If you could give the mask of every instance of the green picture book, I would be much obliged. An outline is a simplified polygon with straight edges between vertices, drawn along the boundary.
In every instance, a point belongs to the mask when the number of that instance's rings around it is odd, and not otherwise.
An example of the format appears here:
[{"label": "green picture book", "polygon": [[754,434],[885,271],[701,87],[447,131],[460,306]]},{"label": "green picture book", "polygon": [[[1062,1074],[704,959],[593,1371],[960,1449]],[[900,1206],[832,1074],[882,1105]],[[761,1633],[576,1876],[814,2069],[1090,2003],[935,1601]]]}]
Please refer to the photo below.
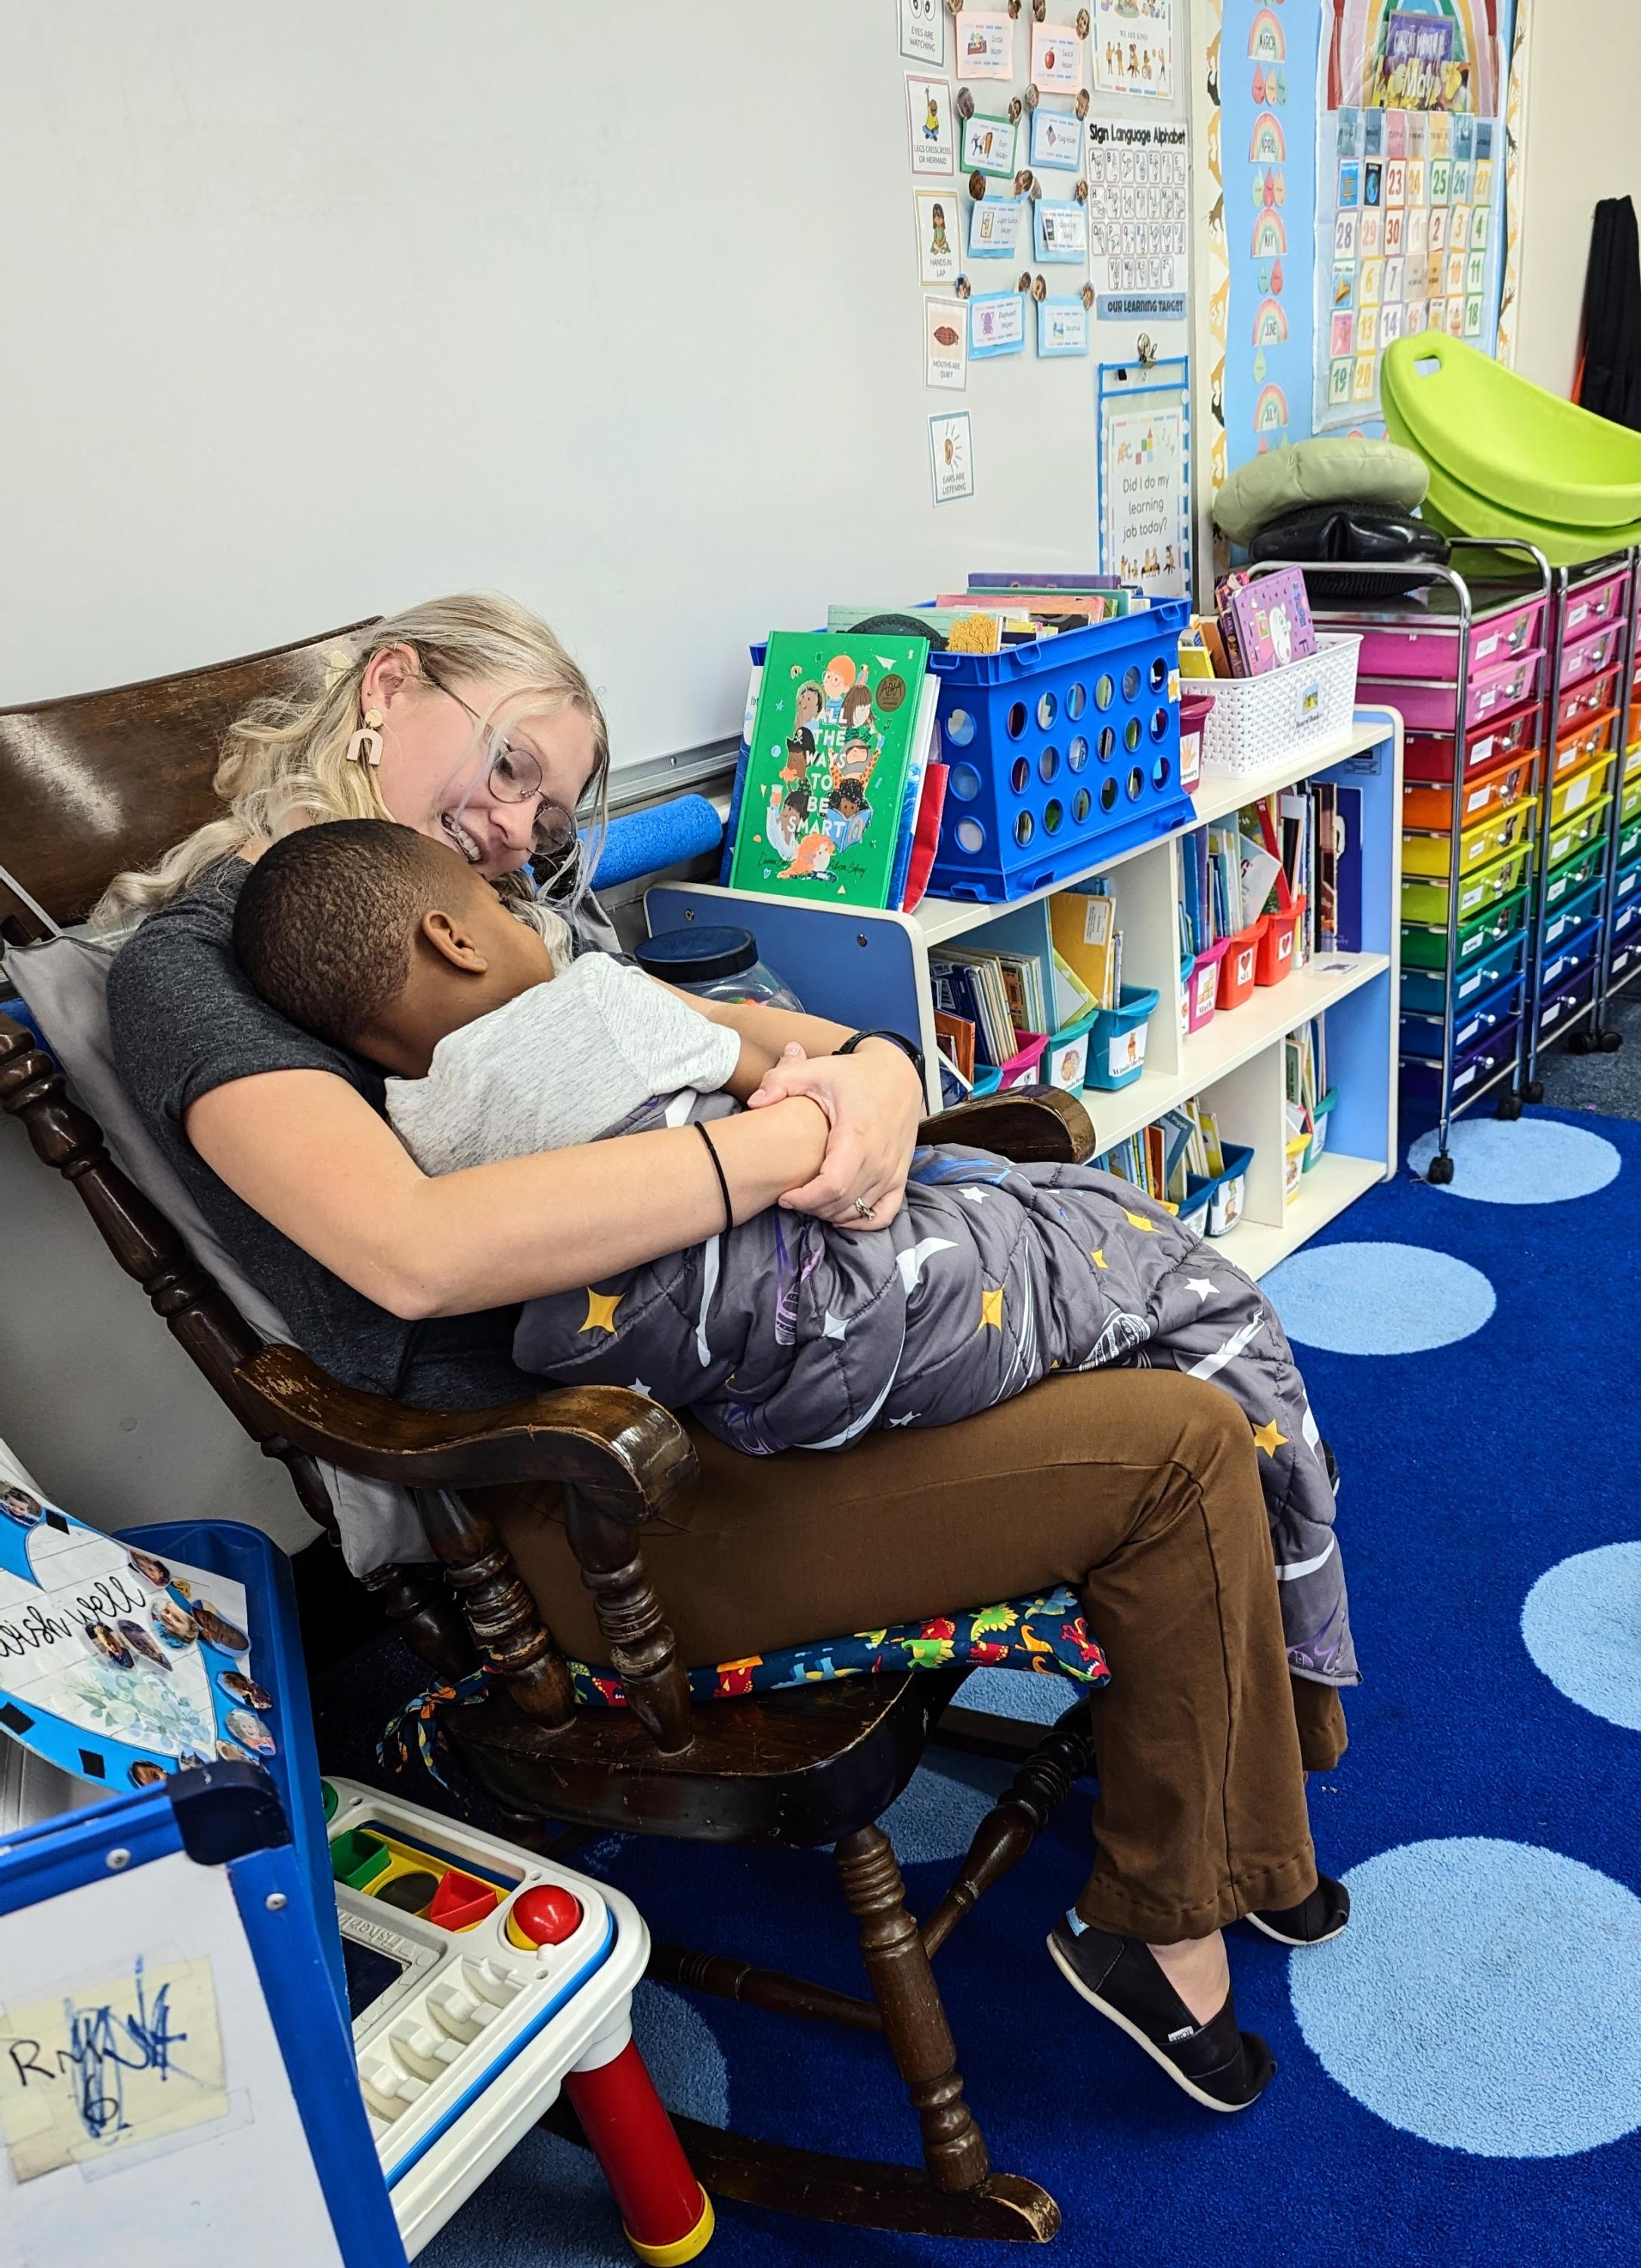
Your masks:
[{"label": "green picture book", "polygon": [[928,642],[924,639],[775,632],[769,637],[753,730],[747,749],[730,878],[735,888],[880,908],[889,905],[905,867],[898,855],[914,827],[938,691],[927,674]]}]

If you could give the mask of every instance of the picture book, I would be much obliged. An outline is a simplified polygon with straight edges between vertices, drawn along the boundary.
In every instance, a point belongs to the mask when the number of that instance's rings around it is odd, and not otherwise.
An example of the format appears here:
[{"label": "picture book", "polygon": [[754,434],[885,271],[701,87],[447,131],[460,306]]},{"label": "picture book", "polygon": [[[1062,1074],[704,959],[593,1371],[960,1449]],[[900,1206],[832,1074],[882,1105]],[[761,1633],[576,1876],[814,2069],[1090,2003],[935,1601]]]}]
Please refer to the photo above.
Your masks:
[{"label": "picture book", "polygon": [[1100,1007],[1115,1006],[1117,997],[1117,938],[1115,900],[1107,894],[1065,891],[1049,900],[1054,949],[1062,957]]},{"label": "picture book", "polygon": [[925,638],[860,637],[776,631],[769,637],[747,755],[731,865],[732,887],[757,892],[881,908],[894,904],[897,879],[903,883],[935,723],[938,688],[927,670],[929,646]]},{"label": "picture book", "polygon": [[1317,644],[1303,570],[1292,568],[1250,581],[1229,578],[1222,587],[1221,612],[1227,648],[1234,657],[1237,675],[1255,676],[1316,653]]}]

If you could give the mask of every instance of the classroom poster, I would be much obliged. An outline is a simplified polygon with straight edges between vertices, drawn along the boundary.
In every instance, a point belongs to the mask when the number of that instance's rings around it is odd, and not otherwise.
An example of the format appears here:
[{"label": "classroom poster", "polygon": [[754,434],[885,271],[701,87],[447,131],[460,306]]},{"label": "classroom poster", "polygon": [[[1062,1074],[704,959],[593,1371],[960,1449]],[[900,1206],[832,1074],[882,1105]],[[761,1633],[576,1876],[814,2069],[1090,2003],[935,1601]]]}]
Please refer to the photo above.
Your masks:
[{"label": "classroom poster", "polygon": [[908,59],[941,68],[945,63],[945,25],[946,13],[943,0],[898,0],[901,55]]},{"label": "classroom poster", "polygon": [[1074,94],[1082,84],[1082,43],[1072,25],[1043,22],[1032,25],[1030,78],[1041,93]]},{"label": "classroom poster", "polygon": [[958,205],[953,191],[915,190],[914,195],[920,283],[926,286],[952,286],[960,271],[960,240],[957,223]]},{"label": "classroom poster", "polygon": [[1036,302],[1037,328],[1036,350],[1041,357],[1088,355],[1089,350],[1089,307],[1082,296],[1049,296]]},{"label": "classroom poster", "polygon": [[1090,38],[1095,87],[1103,92],[1171,101],[1175,92],[1175,0],[1095,0]]},{"label": "classroom poster", "polygon": [[[1494,0],[1342,0],[1317,53],[1315,309],[1318,335],[1311,413],[1314,431],[1347,427],[1379,418],[1379,368],[1385,350],[1400,337],[1437,329],[1491,351],[1497,336],[1505,192],[1504,104],[1508,57]],[[1250,31],[1255,70],[1276,63],[1281,40],[1268,15]]]},{"label": "classroom poster", "polygon": [[[1387,345],[1435,321],[1491,351],[1501,338],[1516,231],[1506,193],[1518,158],[1496,113],[1408,108],[1409,99],[1520,103],[1520,60],[1510,69],[1521,11],[1510,0],[1338,0],[1326,10],[1299,11],[1277,0],[1204,0],[1199,54],[1208,162],[1201,189],[1206,225],[1206,438],[1210,490],[1253,454],[1328,429],[1381,433],[1377,374]],[[1394,93],[1402,107],[1389,109],[1366,98]]]},{"label": "classroom poster", "polygon": [[1013,78],[1013,22],[1008,13],[982,13],[965,8],[953,23],[955,70],[959,81],[990,80],[1008,83]]},{"label": "classroom poster", "polygon": [[914,173],[953,177],[955,171],[955,145],[950,84],[944,78],[907,74],[906,85],[911,166]]},{"label": "classroom poster", "polygon": [[1188,595],[1189,570],[1188,532],[1189,505],[1184,405],[1178,399],[1152,406],[1141,400],[1130,404],[1112,404],[1103,416],[1101,433],[1102,562],[1106,571],[1119,575],[1124,583],[1140,583],[1153,595]]},{"label": "classroom poster", "polygon": [[1100,319],[1138,321],[1181,320],[1186,316],[1189,243],[1189,134],[1185,123],[1138,122],[1115,115],[1095,115],[1087,120],[1088,247]]},{"label": "classroom poster", "polygon": [[975,295],[969,301],[969,358],[980,359],[1023,352],[1025,339],[1025,298],[1017,290]]},{"label": "classroom poster", "polygon": [[963,391],[967,384],[967,310],[963,302],[955,298],[927,298],[924,301],[924,323],[926,384],[931,387]]},{"label": "classroom poster", "polygon": [[969,412],[933,416],[930,421],[930,446],[934,503],[938,505],[974,497],[975,480]]}]

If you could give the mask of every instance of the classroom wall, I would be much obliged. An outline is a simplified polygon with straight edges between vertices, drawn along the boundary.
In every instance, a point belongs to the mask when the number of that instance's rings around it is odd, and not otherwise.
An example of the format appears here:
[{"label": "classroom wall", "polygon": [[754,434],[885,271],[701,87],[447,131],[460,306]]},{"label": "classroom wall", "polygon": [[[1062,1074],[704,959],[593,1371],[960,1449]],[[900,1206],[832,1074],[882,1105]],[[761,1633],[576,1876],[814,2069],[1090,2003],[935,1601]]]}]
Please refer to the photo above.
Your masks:
[{"label": "classroom wall", "polygon": [[1641,85],[1641,8],[1635,0],[1533,0],[1527,102],[1520,305],[1515,363],[1525,376],[1560,394],[1570,394],[1576,372],[1585,282],[1594,207],[1601,198],[1630,195],[1641,209],[1641,146],[1635,131],[1636,106]]}]

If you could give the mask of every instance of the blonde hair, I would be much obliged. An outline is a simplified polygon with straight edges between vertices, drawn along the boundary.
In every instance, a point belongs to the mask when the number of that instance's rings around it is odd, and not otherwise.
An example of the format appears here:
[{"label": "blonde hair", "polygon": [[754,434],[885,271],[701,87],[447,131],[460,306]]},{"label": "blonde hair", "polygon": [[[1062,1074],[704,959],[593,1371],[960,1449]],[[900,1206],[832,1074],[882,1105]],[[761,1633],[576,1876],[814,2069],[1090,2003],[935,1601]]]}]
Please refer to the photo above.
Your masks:
[{"label": "blonde hair", "polygon": [[[212,784],[224,814],[205,823],[146,870],[115,875],[91,917],[93,928],[125,930],[189,889],[210,867],[262,838],[276,839],[301,826],[330,820],[389,818],[373,767],[349,757],[349,742],[361,724],[361,689],[371,660],[387,648],[408,645],[437,679],[504,686],[510,705],[522,695],[538,709],[576,708],[592,725],[596,760],[584,801],[592,803],[592,842],[586,853],[574,852],[542,881],[552,898],[572,908],[596,859],[607,820],[609,741],[604,713],[591,683],[548,625],[513,601],[499,596],[464,594],[429,601],[355,632],[327,654],[324,688],[316,696],[259,700],[228,728]],[[528,876],[502,878],[502,895],[529,900],[536,894]]]}]

